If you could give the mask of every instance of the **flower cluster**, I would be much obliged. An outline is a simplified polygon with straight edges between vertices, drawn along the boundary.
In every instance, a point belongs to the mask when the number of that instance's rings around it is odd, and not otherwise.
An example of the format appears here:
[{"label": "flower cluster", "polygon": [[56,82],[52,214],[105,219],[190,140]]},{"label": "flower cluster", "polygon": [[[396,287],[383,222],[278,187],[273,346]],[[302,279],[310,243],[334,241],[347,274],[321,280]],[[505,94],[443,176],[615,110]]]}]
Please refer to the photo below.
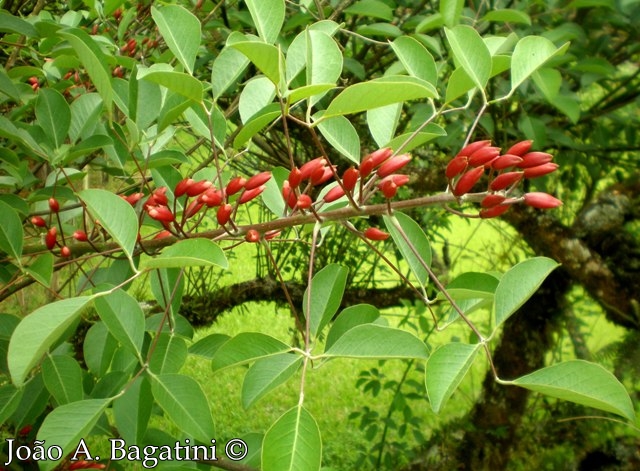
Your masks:
[{"label": "flower cluster", "polygon": [[558,168],[557,164],[552,162],[553,156],[545,152],[531,151],[532,141],[528,140],[518,142],[502,154],[500,148],[492,146],[490,141],[482,140],[467,144],[448,164],[445,172],[449,183],[450,191],[457,197],[461,198],[469,193],[478,183],[484,175],[488,173],[488,184],[486,188],[486,196],[482,199],[479,217],[490,218],[502,215],[515,203],[523,202],[527,205],[541,209],[557,208],[562,202],[549,194],[541,192],[532,192],[519,196],[514,195],[517,188],[524,179],[532,179],[552,173]]}]

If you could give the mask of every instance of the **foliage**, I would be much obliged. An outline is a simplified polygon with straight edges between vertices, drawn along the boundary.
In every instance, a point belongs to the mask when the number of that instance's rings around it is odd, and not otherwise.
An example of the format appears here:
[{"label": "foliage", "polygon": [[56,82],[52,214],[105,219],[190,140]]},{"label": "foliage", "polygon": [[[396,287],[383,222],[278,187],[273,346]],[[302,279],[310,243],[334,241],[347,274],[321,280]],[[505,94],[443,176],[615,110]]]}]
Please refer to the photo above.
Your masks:
[{"label": "foliage", "polygon": [[[4,313],[0,318],[2,422],[16,437],[34,425],[33,438],[61,448],[64,459],[39,461],[39,469],[75,469],[68,460],[80,439],[90,434],[123,437],[130,446],[152,445],[149,417],[162,413],[176,425],[172,443],[190,441],[210,446],[216,432],[209,401],[199,381],[179,372],[190,354],[208,358],[214,372],[247,364],[241,399],[247,408],[285,382],[299,377],[300,398],[261,437],[261,452],[252,451],[243,464],[260,469],[321,469],[323,432],[304,403],[307,376],[324,363],[338,357],[403,361],[408,369],[420,364],[424,386],[420,392],[436,413],[442,408],[482,352],[496,381],[508,387],[521,387],[636,420],[633,404],[623,385],[601,366],[581,360],[560,362],[519,378],[501,379],[493,367],[491,346],[505,322],[532,296],[558,264],[545,256],[527,259],[504,273],[465,273],[445,287],[433,271],[430,239],[418,216],[401,212],[435,206],[463,216],[495,217],[521,204],[547,210],[561,204],[547,192],[557,166],[546,152],[530,151],[532,137],[540,150],[561,139],[546,129],[544,116],[510,116],[518,124],[499,130],[493,111],[509,107],[530,91],[575,122],[579,116],[573,93],[563,87],[558,71],[566,64],[570,33],[538,34],[526,9],[469,10],[461,1],[441,1],[436,12],[418,2],[301,2],[298,6],[278,0],[208,3],[129,4],[119,0],[98,4],[76,2],[24,16],[0,11],[5,67],[0,73],[2,157],[0,233],[2,300],[36,282],[50,292],[53,299],[20,319]],[[188,272],[233,269],[229,255],[244,243],[256,243],[288,297],[296,336],[289,342],[249,330],[232,337],[215,333],[194,343],[192,325],[179,313]],[[428,307],[437,326],[460,319],[472,333],[468,342],[449,342],[431,352],[425,340],[434,333],[422,323],[412,331],[387,320],[374,305],[342,306],[343,295],[354,279],[367,283],[366,266],[386,266]],[[420,153],[425,146],[445,146],[454,159],[439,163],[443,191],[425,195],[402,194],[417,168],[431,164]],[[323,245],[340,237],[350,241],[345,250],[362,265],[323,259]],[[146,316],[135,286],[147,282],[161,312]],[[307,288],[299,305],[287,293],[288,276],[303,278]],[[287,251],[296,250],[305,258],[304,268],[285,269]],[[505,152],[473,137],[481,129],[508,147]],[[450,319],[439,319],[431,310],[434,301],[452,306]],[[69,342],[80,324],[87,330],[77,352]],[[404,411],[406,424],[415,424],[410,410],[397,401],[389,411]],[[35,396],[32,409],[24,414],[19,404]],[[484,332],[470,312],[482,311]],[[106,188],[96,179],[101,173],[112,177]],[[544,177],[537,191],[528,191],[536,178]],[[380,388],[379,379],[370,379],[367,387]],[[381,465],[384,434],[377,451]],[[408,164],[409,176],[397,173]],[[459,124],[473,117],[468,129]],[[387,231],[374,226],[379,218]]]}]

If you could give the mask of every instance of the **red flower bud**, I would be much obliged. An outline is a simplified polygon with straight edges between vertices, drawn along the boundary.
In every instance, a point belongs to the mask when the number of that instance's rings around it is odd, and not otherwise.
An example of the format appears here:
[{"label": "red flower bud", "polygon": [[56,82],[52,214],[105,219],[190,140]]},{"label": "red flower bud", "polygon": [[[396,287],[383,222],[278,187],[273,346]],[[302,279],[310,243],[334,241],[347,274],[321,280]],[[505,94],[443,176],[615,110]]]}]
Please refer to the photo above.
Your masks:
[{"label": "red flower bud", "polygon": [[472,153],[468,158],[468,162],[470,166],[475,167],[486,165],[500,155],[500,148],[496,147],[487,146],[479,149]]},{"label": "red flower bud", "polygon": [[241,195],[238,201],[239,204],[243,204],[248,202],[252,200],[261,194],[265,189],[265,185],[260,186],[249,190],[245,189]]},{"label": "red flower bud", "polygon": [[278,236],[281,232],[280,230],[271,230],[273,231],[269,231],[264,234],[264,238],[267,240],[270,240]]},{"label": "red flower bud", "polygon": [[487,194],[489,195],[485,196],[481,202],[481,206],[484,208],[491,208],[498,205],[502,203],[506,200],[506,197],[502,195],[496,194]]},{"label": "red flower bud", "polygon": [[312,174],[311,178],[311,182],[314,186],[319,185],[326,182],[333,177],[334,174],[332,168],[327,166],[328,167],[323,167],[317,170]]},{"label": "red flower bud", "polygon": [[54,198],[49,198],[48,202],[50,210],[55,213],[58,213],[60,209],[60,206],[58,201]]},{"label": "red flower bud", "polygon": [[245,239],[246,241],[251,243],[255,243],[259,242],[260,238],[260,235],[258,231],[254,229],[249,229],[245,235]]},{"label": "red flower bud", "polygon": [[72,237],[76,240],[80,242],[84,242],[88,240],[88,237],[84,230],[77,230],[73,233]]},{"label": "red flower bud", "polygon": [[271,172],[266,171],[258,174],[248,179],[245,185],[245,190],[250,190],[258,187],[268,182],[271,178]]},{"label": "red flower bud", "polygon": [[230,204],[226,203],[228,204],[221,205],[218,210],[217,213],[217,220],[220,225],[223,225],[229,222],[230,218],[233,208]]},{"label": "red flower bud", "polygon": [[386,240],[389,236],[389,234],[377,228],[373,227],[370,227],[364,231],[364,235],[367,239],[377,241],[381,241]]},{"label": "red flower bud", "polygon": [[377,171],[377,175],[381,178],[383,178],[394,173],[404,167],[411,160],[411,156],[408,154],[401,154],[393,157],[389,159],[380,166]]},{"label": "red flower bud", "polygon": [[28,424],[23,427],[18,431],[18,435],[20,436],[24,436],[28,435],[31,431],[33,427],[31,424]]},{"label": "red flower bud", "polygon": [[546,193],[542,192],[533,192],[529,193],[526,193],[523,198],[524,203],[529,206],[540,209],[552,209],[561,206],[562,202],[556,198]]},{"label": "red flower bud", "polygon": [[359,176],[359,171],[351,166],[350,168],[345,171],[342,177],[342,181],[344,188],[348,191],[353,191],[357,183]]},{"label": "red flower bud", "polygon": [[[323,157],[319,157],[305,163],[300,169],[300,177],[301,181],[311,178],[314,173],[319,169],[325,167],[327,161]],[[294,184],[291,186],[295,188]]]},{"label": "red flower bud", "polygon": [[164,231],[160,231],[154,238],[155,239],[160,239],[172,236],[172,234],[171,232],[167,230],[162,230]]},{"label": "red flower bud", "polygon": [[163,222],[170,222],[174,221],[175,217],[169,208],[165,206],[153,206],[148,209],[148,214],[152,219],[157,220]]},{"label": "red flower bud", "polygon": [[370,160],[374,168],[380,165],[388,159],[393,155],[393,150],[390,148],[383,148],[373,152],[366,156],[364,160]]},{"label": "red flower bud", "polygon": [[368,177],[373,170],[374,166],[374,163],[372,159],[366,159],[361,162],[359,166],[359,172],[362,178],[364,178]]},{"label": "red flower bud", "polygon": [[330,203],[335,201],[345,195],[343,188],[338,185],[329,190],[324,196],[323,199],[326,203]]},{"label": "red flower bud", "polygon": [[400,174],[393,174],[388,176],[381,180],[379,186],[384,182],[388,180],[392,181],[395,185],[399,187],[404,185],[409,182],[410,179],[408,175]]},{"label": "red flower bud", "polygon": [[385,198],[390,199],[394,197],[396,195],[398,187],[391,178],[390,180],[385,180],[378,185],[385,197]]},{"label": "red flower bud", "polygon": [[491,144],[491,140],[482,140],[480,141],[476,141],[469,144],[460,150],[456,156],[457,157],[465,156],[467,157],[476,151]]},{"label": "red flower bud", "polygon": [[290,172],[288,178],[288,182],[292,189],[293,188],[297,188],[300,184],[302,180],[301,171],[296,167],[294,167]]},{"label": "red flower bud", "polygon": [[39,216],[33,216],[31,219],[31,223],[36,226],[39,227],[46,227],[47,225],[46,221],[41,217]]},{"label": "red flower bud", "polygon": [[529,152],[522,157],[522,162],[517,166],[520,168],[529,168],[538,166],[546,164],[550,162],[554,158],[551,154],[543,152]]},{"label": "red flower bud", "polygon": [[461,174],[465,171],[468,165],[468,158],[465,156],[459,156],[461,157],[456,157],[451,160],[448,164],[445,172],[447,179],[451,179],[456,177]]},{"label": "red flower bud", "polygon": [[484,167],[477,167],[468,171],[461,176],[457,182],[452,193],[456,196],[460,196],[468,193],[484,174]]},{"label": "red flower bud", "polygon": [[45,244],[47,248],[47,249],[51,250],[55,247],[57,236],[57,228],[54,226],[49,229],[46,234],[45,239]]},{"label": "red flower bud", "polygon": [[523,172],[513,171],[515,172],[506,172],[499,175],[490,183],[490,189],[494,191],[498,191],[503,190],[508,187],[520,181],[523,176]]},{"label": "red flower bud", "polygon": [[484,219],[489,218],[497,217],[505,213],[510,207],[510,205],[502,204],[489,208],[482,209],[479,213],[479,216]]},{"label": "red flower bud", "polygon": [[60,251],[60,256],[64,258],[67,258],[71,256],[71,251],[69,247],[67,246],[63,246]]},{"label": "red flower bud", "polygon": [[297,207],[299,209],[307,209],[311,206],[312,202],[312,200],[310,196],[306,194],[302,194],[296,200],[294,194],[294,202],[293,207]]},{"label": "red flower bud", "polygon": [[283,198],[287,204],[291,209],[295,208],[298,199],[296,196],[295,192],[291,187],[289,181],[285,180],[283,184],[282,192]]},{"label": "red flower bud", "polygon": [[208,189],[203,193],[199,196],[198,201],[199,201],[207,205],[207,207],[212,207],[219,206],[223,200],[223,196],[222,191],[212,187]]},{"label": "red flower bud", "polygon": [[157,205],[167,205],[168,201],[168,199],[166,195],[167,187],[160,187],[155,190],[152,194],[154,200]]},{"label": "red flower bud", "polygon": [[187,192],[187,189],[195,182],[190,178],[186,178],[178,182],[178,183],[175,187],[174,192],[174,196],[177,198],[183,195]]},{"label": "red flower bud", "polygon": [[239,192],[244,186],[246,182],[246,179],[242,177],[236,177],[229,181],[226,187],[225,192],[227,196],[231,196]]},{"label": "red flower bud", "polygon": [[518,156],[522,156],[530,150],[532,146],[533,140],[524,140],[526,141],[521,141],[515,144],[507,150],[506,154],[510,154]]},{"label": "red flower bud", "polygon": [[191,197],[197,196],[201,194],[205,191],[212,187],[212,182],[207,180],[199,180],[201,181],[194,182],[186,188],[186,194]]},{"label": "red flower bud", "polygon": [[500,156],[491,162],[491,167],[496,170],[502,170],[511,167],[516,166],[524,160],[522,158],[516,155],[512,154],[505,154]]},{"label": "red flower bud", "polygon": [[185,218],[190,218],[197,214],[204,205],[204,203],[198,200],[192,200],[186,209],[184,214]]},{"label": "red flower bud", "polygon": [[557,163],[548,163],[541,165],[524,169],[524,178],[535,178],[543,176],[553,172],[559,167]]},{"label": "red flower bud", "polygon": [[139,193],[134,193],[130,195],[124,196],[125,201],[126,201],[131,205],[133,206],[144,197],[143,193],[137,192]]}]

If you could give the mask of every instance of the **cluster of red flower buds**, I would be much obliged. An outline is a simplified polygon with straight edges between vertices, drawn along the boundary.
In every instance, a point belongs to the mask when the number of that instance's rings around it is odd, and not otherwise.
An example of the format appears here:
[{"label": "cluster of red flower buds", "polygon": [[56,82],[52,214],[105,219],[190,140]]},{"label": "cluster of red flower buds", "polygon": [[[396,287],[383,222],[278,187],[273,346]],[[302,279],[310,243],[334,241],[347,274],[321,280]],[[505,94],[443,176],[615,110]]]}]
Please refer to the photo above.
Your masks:
[{"label": "cluster of red flower buds", "polygon": [[[47,229],[44,237],[45,245],[48,250],[52,251],[58,246],[60,249],[59,253],[61,257],[67,258],[71,256],[71,250],[66,244],[64,235],[61,230],[59,233],[57,226],[51,226],[42,216],[33,216],[30,220],[33,225],[40,228]],[[49,212],[50,210],[49,220],[57,216],[60,210],[60,203],[56,198],[52,197],[48,199]],[[81,231],[76,231],[73,236],[76,237],[76,233],[85,232]]]},{"label": "cluster of red flower buds", "polygon": [[503,154],[500,148],[491,146],[489,139],[471,143],[464,147],[447,165],[446,174],[451,192],[457,197],[461,198],[472,190],[488,171],[488,184],[485,195],[481,202],[480,217],[485,218],[497,217],[505,213],[512,204],[522,202],[529,206],[541,209],[557,208],[562,202],[549,194],[541,192],[530,192],[518,197],[512,194],[523,180],[540,177],[552,173],[558,168],[557,164],[552,162],[553,155],[543,152],[531,151],[532,141],[528,140],[516,143]]},{"label": "cluster of red flower buds", "polygon": [[[217,189],[212,181],[206,180],[195,181],[191,178],[186,178],[177,183],[173,191],[175,199],[185,196],[184,207],[180,221],[176,219],[176,204],[170,209],[166,186],[155,189],[145,202],[143,208],[149,217],[160,222],[166,230],[157,235],[160,237],[182,233],[186,222],[198,214],[203,215],[207,208],[217,208],[216,219],[221,226],[233,225],[232,219],[239,206],[249,202],[261,194],[265,188],[265,184],[271,179],[271,173],[265,171],[248,178],[238,176],[230,180],[223,189]],[[133,205],[143,197],[140,192],[125,198]],[[235,195],[235,202],[231,201]]]},{"label": "cluster of red flower buds", "polygon": [[[303,212],[307,210],[314,211],[322,205],[334,202],[346,196],[352,202],[362,205],[367,203],[373,195],[380,191],[386,199],[391,199],[397,194],[398,188],[408,183],[409,179],[407,175],[396,173],[410,162],[411,158],[408,154],[394,155],[392,149],[384,148],[375,151],[364,157],[357,168],[351,167],[347,169],[339,177],[335,166],[330,166],[325,158],[319,157],[306,163],[299,168],[294,166],[283,184],[282,193],[284,199],[292,214],[298,211]],[[337,176],[337,184],[326,192],[314,202],[311,195],[313,187],[326,183]],[[389,235],[375,228],[369,228],[362,235],[371,240],[385,240]]]}]

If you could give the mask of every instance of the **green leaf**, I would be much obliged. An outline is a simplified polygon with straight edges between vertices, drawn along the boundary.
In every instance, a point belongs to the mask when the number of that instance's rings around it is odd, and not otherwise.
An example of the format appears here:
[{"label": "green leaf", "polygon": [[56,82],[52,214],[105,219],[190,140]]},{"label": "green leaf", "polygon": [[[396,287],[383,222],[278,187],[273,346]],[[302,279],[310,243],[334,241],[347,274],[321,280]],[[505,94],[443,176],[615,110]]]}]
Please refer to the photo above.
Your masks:
[{"label": "green leaf", "polygon": [[272,103],[253,116],[250,121],[243,126],[237,135],[234,140],[234,147],[238,149],[244,146],[246,142],[268,125],[281,116],[282,111],[279,103]]},{"label": "green leaf", "polygon": [[275,354],[290,351],[291,347],[277,339],[266,334],[249,332],[243,332],[233,337],[217,349],[212,359],[212,368],[214,372],[229,367],[247,363],[260,358],[271,356]]},{"label": "green leaf", "polygon": [[395,38],[399,37],[403,34],[401,29],[394,24],[388,23],[374,23],[357,27],[356,32],[357,34],[368,37]]},{"label": "green leaf", "polygon": [[285,413],[269,428],[264,437],[262,449],[262,471],[312,471],[320,469],[322,444],[319,428],[313,416],[302,406],[298,405]]},{"label": "green leaf", "polygon": [[166,414],[178,427],[183,433],[205,443],[210,442],[215,435],[215,428],[208,400],[199,383],[190,377],[177,374],[166,374],[164,375],[150,375],[151,386],[154,398]]},{"label": "green leaf", "polygon": [[94,301],[95,309],[113,337],[122,345],[128,349],[140,359],[142,359],[142,347],[144,339],[145,325],[145,316],[137,300],[123,290],[119,289],[105,296],[99,297]]},{"label": "green leaf", "polygon": [[267,43],[272,44],[277,40],[285,18],[285,0],[246,0],[245,2],[249,10],[259,36]]},{"label": "green leaf", "polygon": [[38,33],[36,29],[32,24],[16,15],[14,15],[4,10],[0,10],[0,32],[13,33],[30,37],[37,37]]},{"label": "green leaf", "polygon": [[460,65],[478,88],[483,90],[487,83],[490,76],[492,64],[491,55],[487,47],[478,32],[470,26],[462,25],[458,25],[451,29],[445,27],[445,33],[455,59]]},{"label": "green leaf", "polygon": [[[429,279],[429,274],[425,266],[431,266],[431,249],[429,241],[419,224],[405,214],[397,211],[393,216],[384,216],[385,225],[392,237],[394,242],[409,265],[410,269],[421,286],[426,286]],[[409,244],[396,225],[400,226],[410,244]]]},{"label": "green leaf", "polygon": [[439,413],[446,402],[457,388],[471,366],[480,347],[480,344],[472,345],[460,343],[448,343],[438,348],[429,358],[426,364],[425,375],[427,392],[431,406],[434,412]]},{"label": "green leaf", "polygon": [[635,409],[626,389],[616,378],[616,377],[600,365],[581,360],[571,360],[543,368],[508,383],[550,396],[620,415],[635,423],[636,420]]},{"label": "green leaf", "polygon": [[35,106],[35,113],[38,123],[42,128],[53,144],[54,148],[59,148],[64,142],[70,128],[71,120],[71,111],[69,105],[61,93],[54,89],[50,88],[44,88],[39,91]]},{"label": "green leaf", "polygon": [[438,137],[446,136],[447,134],[445,130],[439,126],[433,123],[431,123],[425,127],[424,130],[416,134],[412,133],[406,133],[396,137],[386,144],[386,147],[390,147],[395,151],[402,146],[402,151],[407,152],[428,142]]},{"label": "green leaf", "polygon": [[517,264],[504,274],[500,280],[495,292],[494,312],[496,328],[499,326],[529,299],[540,286],[549,273],[560,265],[552,259],[541,257],[536,257]]},{"label": "green leaf", "polygon": [[391,47],[409,75],[422,79],[434,85],[437,83],[437,69],[434,59],[425,47],[415,39],[409,36],[402,36],[391,42]]},{"label": "green leaf", "polygon": [[188,349],[185,340],[181,337],[171,334],[165,333],[161,333],[157,339],[153,353],[149,362],[149,370],[154,373],[159,374],[167,374],[178,373],[186,360],[188,353]]},{"label": "green leaf", "polygon": [[488,12],[482,19],[484,21],[506,23],[522,24],[531,25],[531,19],[528,14],[522,11],[513,9],[496,9]]},{"label": "green leaf", "polygon": [[184,287],[184,283],[183,270],[176,268],[161,268],[152,271],[151,280],[151,289],[154,296],[160,306],[164,309],[170,306],[170,313],[174,322],[180,308]]},{"label": "green leaf", "polygon": [[196,56],[200,45],[201,37],[201,27],[200,22],[197,17],[181,6],[177,5],[164,5],[159,8],[151,6],[151,14],[165,42],[171,51],[189,74],[193,74]]},{"label": "green leaf", "polygon": [[[108,399],[89,399],[66,404],[54,409],[45,419],[37,434],[37,440],[45,441],[47,447],[55,445],[61,447],[65,456],[76,448],[81,438],[85,438],[94,426],[112,400]],[[51,470],[59,465],[59,461],[40,461],[39,465],[41,470],[46,471]]]},{"label": "green leaf", "polygon": [[98,220],[100,224],[109,234],[122,249],[133,265],[132,257],[137,239],[138,231],[138,219],[135,211],[129,203],[110,191],[99,189],[88,189],[80,192],[79,196],[94,219]]},{"label": "green leaf", "polygon": [[9,383],[0,387],[0,426],[15,412],[21,400],[24,389],[18,389],[13,384]]},{"label": "green leaf", "polygon": [[119,345],[118,343],[109,332],[104,322],[96,322],[88,330],[83,343],[83,350],[84,360],[88,368],[97,378],[105,375],[109,369]]},{"label": "green leaf", "polygon": [[445,25],[448,27],[453,27],[459,23],[464,3],[464,0],[440,0],[440,13]]},{"label": "green leaf", "polygon": [[367,117],[366,121],[371,134],[379,148],[386,147],[393,137],[396,131],[402,109],[402,103],[397,103],[369,110],[365,113]]},{"label": "green leaf", "polygon": [[359,0],[344,10],[345,14],[364,16],[382,19],[391,22],[394,18],[394,13],[392,8],[381,0]]},{"label": "green leaf", "polygon": [[259,76],[248,81],[245,86],[240,95],[239,102],[239,113],[243,124],[250,120],[250,118],[272,102],[276,94],[275,86],[267,77]]},{"label": "green leaf", "polygon": [[257,68],[277,86],[280,84],[280,73],[281,63],[284,63],[284,59],[279,49],[274,45],[250,41],[235,43],[231,46],[244,54]]},{"label": "green leaf", "polygon": [[360,162],[360,139],[355,128],[348,119],[343,116],[336,116],[327,120],[320,121],[318,125],[320,132],[333,148],[353,162],[357,164]]},{"label": "green leaf", "polygon": [[92,137],[98,123],[98,119],[102,110],[102,98],[96,93],[85,93],[74,100],[71,104],[71,124],[69,128],[69,136],[72,142]]},{"label": "green leaf", "polygon": [[188,351],[190,354],[200,356],[210,360],[212,359],[216,351],[226,342],[231,338],[229,335],[223,334],[215,333],[207,336],[201,339],[189,347]]},{"label": "green leaf", "polygon": [[216,266],[224,269],[228,269],[228,261],[224,253],[217,243],[209,239],[197,238],[181,240],[165,249],[160,255],[145,261],[141,266],[145,268],[179,268],[193,266]]},{"label": "green leaf", "polygon": [[376,307],[368,304],[357,304],[359,305],[350,306],[346,308],[339,314],[328,332],[325,344],[325,349],[329,349],[345,332],[358,325],[372,323],[380,317],[380,313]]},{"label": "green leaf", "polygon": [[162,66],[153,66],[149,68],[139,68],[137,78],[140,80],[144,80],[158,84],[197,103],[201,103],[203,99],[203,87],[202,82],[192,76],[185,73],[171,70],[167,70]]},{"label": "green leaf", "polygon": [[346,331],[324,352],[323,356],[330,357],[369,358],[390,359],[394,358],[423,359],[428,359],[428,350],[424,342],[407,331],[375,324],[360,324]]},{"label": "green leaf", "polygon": [[538,69],[544,65],[548,60],[555,56],[563,54],[570,44],[567,43],[558,49],[550,40],[540,36],[527,36],[518,41],[513,52],[511,62],[511,90],[513,91]]},{"label": "green leaf", "polygon": [[22,394],[18,405],[9,419],[11,423],[15,424],[18,429],[23,426],[30,424],[34,424],[42,415],[51,402],[51,396],[44,384],[41,372],[38,372],[27,381],[24,386],[19,388]]},{"label": "green leaf", "polygon": [[[309,318],[310,324],[310,331],[312,335],[317,336],[327,324],[339,309],[346,285],[346,281],[348,273],[347,268],[337,264],[329,264],[314,275],[311,282],[311,286],[306,288],[303,299],[303,311],[305,318]],[[311,290],[310,303],[307,301],[309,290]]]},{"label": "green leaf", "polygon": [[290,170],[282,167],[271,168],[272,178],[266,183],[266,187],[262,195],[262,199],[265,205],[272,213],[278,217],[282,216],[284,214],[285,206],[281,188],[283,183],[288,177]]},{"label": "green leaf", "polygon": [[[339,78],[342,72],[343,64],[343,57],[339,47],[333,38],[324,32],[307,29],[306,79],[306,85],[329,83],[335,83]],[[310,101],[311,107],[322,98],[324,94],[320,94],[313,97]]]},{"label": "green leaf", "polygon": [[0,201],[0,221],[3,221],[0,225],[0,249],[14,258],[16,263],[20,263],[20,258],[22,255],[24,236],[24,231],[22,226],[22,222],[15,209],[3,201]]},{"label": "green leaf", "polygon": [[289,105],[292,105],[301,100],[317,95],[324,95],[328,91],[337,87],[334,83],[317,83],[319,84],[309,85],[303,86],[292,90],[287,93],[286,97]]},{"label": "green leaf", "polygon": [[283,353],[259,359],[250,367],[245,376],[242,388],[242,399],[243,407],[247,409],[261,398],[293,376],[302,363],[303,358],[300,355],[288,353]]},{"label": "green leaf", "polygon": [[[14,83],[10,78],[3,67],[0,71],[0,91],[17,103],[21,102],[20,96],[20,92]],[[3,15],[0,11],[0,19]]]},{"label": "green leaf", "polygon": [[330,103],[322,118],[326,119],[333,116],[356,113],[396,103],[424,98],[433,98],[437,96],[437,91],[431,84],[415,77],[403,76],[388,76],[359,83],[349,86]]},{"label": "green leaf", "polygon": [[68,41],[75,51],[101,96],[110,118],[112,111],[113,91],[111,83],[111,74],[107,66],[109,62],[97,43],[88,33],[81,29],[77,28],[70,28],[60,32],[59,35]]},{"label": "green leaf", "polygon": [[150,384],[146,377],[138,377],[129,385],[123,395],[114,400],[113,407],[114,420],[118,430],[123,439],[130,445],[142,445],[147,428],[153,406],[153,400]]},{"label": "green leaf", "polygon": [[13,382],[17,386],[21,386],[30,370],[41,360],[43,355],[53,344],[57,342],[66,331],[79,317],[81,311],[92,298],[90,295],[66,299],[45,305],[24,318],[16,328],[11,338],[8,353],[8,366]]},{"label": "green leaf", "polygon": [[82,400],[84,398],[83,387],[83,377],[82,370],[76,360],[66,355],[48,355],[44,360],[41,366],[44,382],[48,390],[55,399],[59,406],[65,404]]},{"label": "green leaf", "polygon": [[222,96],[229,87],[234,84],[246,68],[250,61],[246,56],[239,51],[227,45],[220,53],[213,62],[211,79],[212,89],[212,94],[215,101]]}]

